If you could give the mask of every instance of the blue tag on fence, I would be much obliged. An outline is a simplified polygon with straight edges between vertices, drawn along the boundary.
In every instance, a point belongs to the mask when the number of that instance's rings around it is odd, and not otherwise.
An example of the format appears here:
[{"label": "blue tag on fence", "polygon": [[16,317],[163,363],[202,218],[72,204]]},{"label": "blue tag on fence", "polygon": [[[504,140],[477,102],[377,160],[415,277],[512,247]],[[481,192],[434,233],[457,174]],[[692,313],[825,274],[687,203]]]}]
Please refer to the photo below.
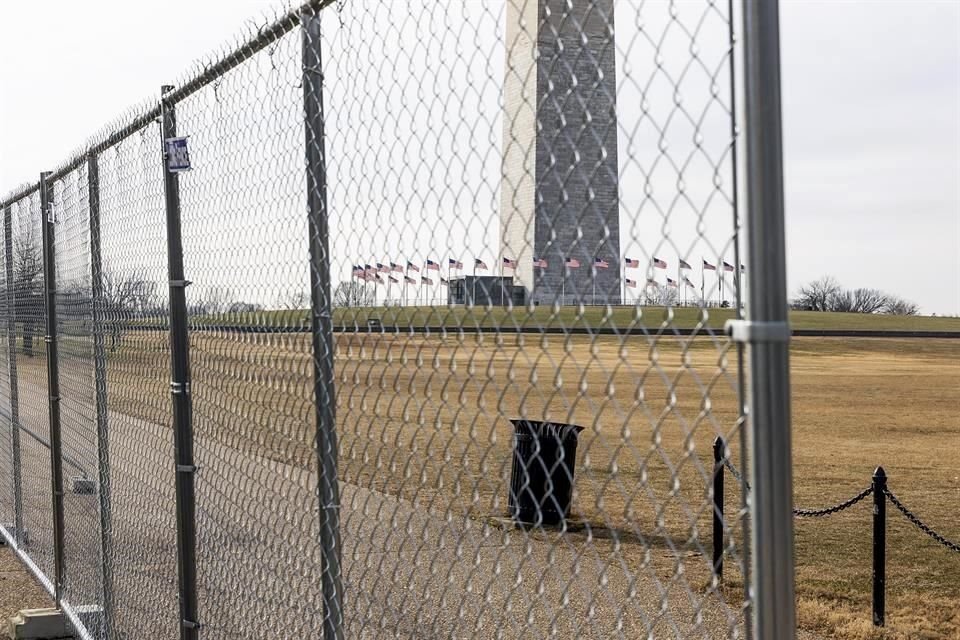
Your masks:
[{"label": "blue tag on fence", "polygon": [[186,137],[169,138],[165,141],[167,154],[167,169],[171,172],[189,171],[191,167],[187,141]]}]

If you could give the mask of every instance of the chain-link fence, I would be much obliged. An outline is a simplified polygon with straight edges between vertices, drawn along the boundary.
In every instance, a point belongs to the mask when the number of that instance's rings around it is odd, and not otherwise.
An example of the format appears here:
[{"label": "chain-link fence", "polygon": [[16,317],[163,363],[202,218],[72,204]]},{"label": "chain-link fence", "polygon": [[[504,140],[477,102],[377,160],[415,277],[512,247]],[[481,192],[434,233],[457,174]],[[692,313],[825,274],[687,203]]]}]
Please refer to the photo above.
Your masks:
[{"label": "chain-link fence", "polygon": [[[746,508],[730,509],[715,523],[713,439],[728,442],[723,461],[744,460],[742,351],[723,331],[723,320],[740,317],[747,270],[738,243],[736,91],[732,3],[533,0],[343,0],[283,9],[104,132],[36,185],[23,187],[4,200],[4,363],[0,383],[5,435],[0,452],[0,531],[45,582],[84,638],[433,637],[740,637],[748,632]],[[715,572],[711,537],[723,537],[727,585]]]}]

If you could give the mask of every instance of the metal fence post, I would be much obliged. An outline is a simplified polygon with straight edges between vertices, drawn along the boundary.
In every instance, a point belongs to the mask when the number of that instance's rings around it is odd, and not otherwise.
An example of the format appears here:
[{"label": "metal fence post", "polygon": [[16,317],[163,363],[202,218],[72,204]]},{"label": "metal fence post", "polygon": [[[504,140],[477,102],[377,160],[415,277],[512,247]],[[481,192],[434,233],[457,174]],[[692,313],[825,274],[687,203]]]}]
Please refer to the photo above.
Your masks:
[{"label": "metal fence post", "polygon": [[794,638],[795,624],[789,364],[789,333],[785,259],[778,1],[743,0],[746,138],[746,183],[749,260],[747,321],[736,322],[732,333],[735,340],[748,344],[749,362],[748,456],[750,461],[751,573],[752,629],[755,640]]},{"label": "metal fence post", "polygon": [[54,582],[56,603],[59,608],[62,599],[65,576],[64,547],[64,502],[62,468],[62,445],[61,434],[57,313],[56,300],[57,285],[55,251],[55,228],[53,208],[52,185],[48,179],[51,173],[43,172],[40,179],[41,210],[43,234],[42,240],[46,313],[46,333],[45,337],[47,361],[49,406],[49,426],[53,520],[53,542],[55,578]]},{"label": "metal fence post", "polygon": [[185,290],[188,283],[184,277],[179,188],[178,174],[168,169],[166,141],[177,136],[174,106],[165,96],[173,90],[173,86],[162,86],[161,91],[161,102],[164,187],[166,214],[170,315],[171,379],[175,457],[179,599],[180,609],[180,636],[182,640],[197,640],[199,627],[197,596],[195,496],[195,467],[193,453],[192,410],[190,382],[189,344]]},{"label": "metal fence post", "polygon": [[873,520],[873,553],[872,586],[873,622],[874,626],[884,627],[885,621],[885,551],[886,519],[885,515],[887,478],[883,466],[876,468],[873,478],[873,497],[874,501]]},{"label": "metal fence post", "polygon": [[334,343],[332,331],[332,312],[328,217],[326,183],[326,159],[324,141],[323,78],[321,52],[321,23],[319,11],[307,7],[302,14],[302,51],[307,181],[307,202],[310,268],[312,341],[315,383],[314,388],[317,426],[316,441],[319,468],[318,491],[320,522],[320,541],[323,558],[322,585],[324,604],[323,636],[325,640],[343,640],[341,552],[339,525],[340,507],[337,467],[338,451],[335,418],[334,361]]},{"label": "metal fence post", "polygon": [[112,541],[112,522],[106,368],[106,356],[104,340],[104,308],[100,224],[99,168],[96,154],[89,154],[87,166],[89,225],[90,235],[92,338],[93,342],[97,452],[98,466],[98,489],[100,517],[103,615],[104,636],[112,639],[113,615],[113,569],[111,561]]},{"label": "metal fence post", "polygon": [[[732,186],[733,242],[735,265],[735,317],[742,320],[744,316],[744,301],[741,238],[742,222],[740,208],[739,154],[738,156],[740,131],[737,121],[738,115],[736,59],[736,36],[734,22],[734,0],[727,0],[728,20],[728,31],[730,95],[731,177]],[[737,391],[738,425],[741,458],[740,469],[749,468],[748,447],[745,419],[746,393],[747,387],[745,371],[745,351],[743,343],[738,343],[736,347],[737,361]],[[741,552],[743,571],[745,610],[746,620],[751,616],[749,595],[750,575],[750,518],[741,518],[742,541]],[[748,492],[741,491],[741,508],[748,513]],[[746,640],[752,640],[752,630],[748,624],[745,631]]]},{"label": "metal fence post", "polygon": [[11,208],[8,204],[4,209],[4,237],[7,321],[8,371],[10,390],[10,411],[14,501],[14,536],[18,544],[23,544],[23,516],[19,402],[17,362],[15,279],[13,264],[12,215]]},{"label": "metal fence post", "polygon": [[713,490],[713,531],[712,535],[713,557],[713,571],[718,581],[722,579],[723,565],[724,532],[723,528],[724,510],[724,467],[723,462],[725,454],[725,442],[719,435],[715,440],[713,445],[714,463]]}]

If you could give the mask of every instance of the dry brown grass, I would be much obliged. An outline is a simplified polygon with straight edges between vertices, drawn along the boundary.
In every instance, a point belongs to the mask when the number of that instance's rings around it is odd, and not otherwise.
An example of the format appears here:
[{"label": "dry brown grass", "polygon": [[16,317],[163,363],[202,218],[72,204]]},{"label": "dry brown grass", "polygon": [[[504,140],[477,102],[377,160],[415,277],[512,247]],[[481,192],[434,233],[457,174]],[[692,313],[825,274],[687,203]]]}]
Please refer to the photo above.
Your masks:
[{"label": "dry brown grass", "polygon": [[[649,546],[656,556],[684,557],[685,581],[702,589],[709,581],[708,560],[698,554],[710,545],[710,514],[705,487],[712,468],[711,443],[718,434],[728,438],[739,464],[734,352],[702,338],[692,344],[674,340],[652,345],[637,336],[622,343],[614,338],[469,335],[463,337],[367,335],[339,335],[336,372],[342,480],[400,496],[440,512],[448,509],[482,518],[504,516],[509,482],[512,417],[574,422],[586,428],[580,440],[572,536],[608,537],[613,530],[623,542],[623,557],[643,563]],[[952,540],[960,537],[956,522],[960,503],[960,340],[796,339],[792,349],[795,503],[806,508],[833,504],[865,488],[876,464],[885,466],[894,493]],[[800,626],[839,638],[960,638],[960,559],[921,534],[888,506],[888,628],[879,632],[870,625],[870,500],[843,513],[795,523]],[[192,334],[195,423],[199,448],[209,437],[239,450],[312,466],[312,372],[307,335]],[[168,352],[164,333],[131,332],[109,363],[110,398],[114,410],[168,423]],[[735,486],[727,489],[727,505],[739,504]],[[727,565],[731,584],[738,580],[733,561]],[[728,598],[736,598],[737,589],[723,589]]]}]

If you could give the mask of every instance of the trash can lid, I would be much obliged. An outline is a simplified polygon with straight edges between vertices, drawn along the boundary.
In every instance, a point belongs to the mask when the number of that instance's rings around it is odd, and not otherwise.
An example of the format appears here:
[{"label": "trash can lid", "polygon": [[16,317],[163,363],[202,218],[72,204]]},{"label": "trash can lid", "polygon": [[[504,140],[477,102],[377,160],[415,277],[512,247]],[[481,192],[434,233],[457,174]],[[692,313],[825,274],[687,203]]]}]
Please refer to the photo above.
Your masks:
[{"label": "trash can lid", "polygon": [[577,436],[585,428],[578,425],[566,423],[561,423],[553,421],[540,421],[524,419],[510,419],[513,425],[517,434],[522,434],[526,432],[532,432],[539,436],[552,434],[556,437],[564,437],[570,435]]}]

